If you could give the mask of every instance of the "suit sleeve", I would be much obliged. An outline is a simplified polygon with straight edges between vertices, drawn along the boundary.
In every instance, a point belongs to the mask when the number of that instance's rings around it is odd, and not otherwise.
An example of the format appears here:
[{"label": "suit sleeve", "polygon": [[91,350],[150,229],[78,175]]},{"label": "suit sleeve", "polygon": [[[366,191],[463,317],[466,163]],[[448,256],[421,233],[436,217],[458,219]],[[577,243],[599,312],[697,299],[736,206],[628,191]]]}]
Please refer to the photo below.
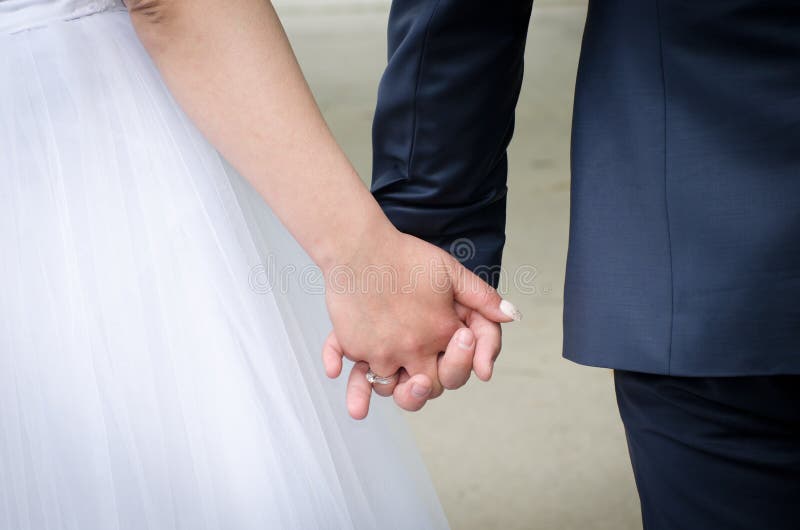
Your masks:
[{"label": "suit sleeve", "polygon": [[484,278],[496,284],[505,236],[507,158],[506,150],[513,133],[515,109],[522,81],[524,51],[532,1],[504,0],[394,0],[390,13],[388,36],[388,64],[380,84],[373,128],[373,167],[372,192],[392,222],[402,231],[427,240],[451,252]]}]

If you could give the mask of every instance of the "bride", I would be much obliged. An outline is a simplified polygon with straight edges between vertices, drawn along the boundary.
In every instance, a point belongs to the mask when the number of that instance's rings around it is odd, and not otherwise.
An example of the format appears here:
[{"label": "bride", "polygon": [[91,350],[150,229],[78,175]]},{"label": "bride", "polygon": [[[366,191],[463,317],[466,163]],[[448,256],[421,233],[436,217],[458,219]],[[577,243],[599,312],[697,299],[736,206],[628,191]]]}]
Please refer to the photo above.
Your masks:
[{"label": "bride", "polygon": [[[313,100],[272,7],[262,0],[128,1],[127,10],[120,0],[0,0],[0,365],[0,529],[100,529],[441,528],[447,524],[409,434],[388,402],[376,402],[366,423],[353,422],[339,404],[344,386],[323,379],[315,357],[321,348],[329,377],[340,374],[343,356],[354,361],[347,393],[349,413],[359,419],[367,415],[373,379],[376,393],[393,396],[399,406],[414,411],[447,388],[462,386],[472,368],[487,379],[497,347],[484,344],[475,323],[508,322],[514,308],[457,264],[446,252],[394,230],[334,141]],[[312,259],[327,280],[325,301],[306,285],[252,277],[268,257],[281,272],[301,271]],[[374,288],[362,273],[388,264],[400,279],[414,277],[413,291]]]}]

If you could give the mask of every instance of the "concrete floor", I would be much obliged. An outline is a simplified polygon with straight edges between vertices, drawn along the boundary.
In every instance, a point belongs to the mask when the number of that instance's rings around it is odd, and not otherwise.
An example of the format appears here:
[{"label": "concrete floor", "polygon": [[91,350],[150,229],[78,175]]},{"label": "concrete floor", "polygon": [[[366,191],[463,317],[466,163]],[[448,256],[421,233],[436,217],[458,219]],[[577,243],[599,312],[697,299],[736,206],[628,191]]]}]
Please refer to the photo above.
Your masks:
[{"label": "concrete floor", "polygon": [[[511,271],[524,264],[537,267],[537,294],[522,294],[511,289],[506,295],[522,309],[525,321],[505,327],[504,350],[490,385],[473,379],[463,390],[446,394],[409,419],[453,529],[510,529],[621,530],[641,528],[636,495],[609,371],[576,366],[560,358],[562,299],[568,223],[569,173],[569,138],[572,93],[585,9],[583,1],[569,2],[537,2],[527,50],[526,81],[517,111],[517,129],[510,151],[510,196],[507,246],[504,265]],[[385,62],[385,33],[388,5],[379,0],[286,0],[276,3],[301,63],[329,123],[361,174],[368,179],[371,163],[370,130],[378,80]]]}]

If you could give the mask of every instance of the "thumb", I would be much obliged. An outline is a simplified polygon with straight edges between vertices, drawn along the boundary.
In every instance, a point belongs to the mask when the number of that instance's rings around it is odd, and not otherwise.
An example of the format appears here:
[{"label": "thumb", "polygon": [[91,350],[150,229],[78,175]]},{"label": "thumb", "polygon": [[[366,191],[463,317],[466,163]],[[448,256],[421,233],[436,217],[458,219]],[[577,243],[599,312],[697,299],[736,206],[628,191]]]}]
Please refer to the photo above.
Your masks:
[{"label": "thumb", "polygon": [[329,378],[337,378],[341,373],[343,365],[342,359],[344,355],[343,351],[334,332],[331,331],[323,345],[322,354],[323,363],[326,374]]},{"label": "thumb", "polygon": [[502,299],[499,293],[493,287],[459,263],[453,260],[455,268],[453,276],[454,299],[459,303],[476,311],[493,322],[502,323],[521,320],[522,314],[510,301]]}]

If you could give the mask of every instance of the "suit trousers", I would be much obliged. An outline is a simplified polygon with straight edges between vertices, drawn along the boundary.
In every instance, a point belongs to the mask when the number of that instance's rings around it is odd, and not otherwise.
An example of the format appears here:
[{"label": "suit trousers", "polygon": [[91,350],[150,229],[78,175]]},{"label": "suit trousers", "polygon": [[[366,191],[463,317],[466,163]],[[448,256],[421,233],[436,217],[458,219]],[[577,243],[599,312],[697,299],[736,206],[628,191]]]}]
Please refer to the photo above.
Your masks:
[{"label": "suit trousers", "polygon": [[798,530],[800,524],[800,375],[729,377],[675,377],[616,370],[615,382],[618,405],[626,433],[633,470],[641,503],[644,530]]}]

